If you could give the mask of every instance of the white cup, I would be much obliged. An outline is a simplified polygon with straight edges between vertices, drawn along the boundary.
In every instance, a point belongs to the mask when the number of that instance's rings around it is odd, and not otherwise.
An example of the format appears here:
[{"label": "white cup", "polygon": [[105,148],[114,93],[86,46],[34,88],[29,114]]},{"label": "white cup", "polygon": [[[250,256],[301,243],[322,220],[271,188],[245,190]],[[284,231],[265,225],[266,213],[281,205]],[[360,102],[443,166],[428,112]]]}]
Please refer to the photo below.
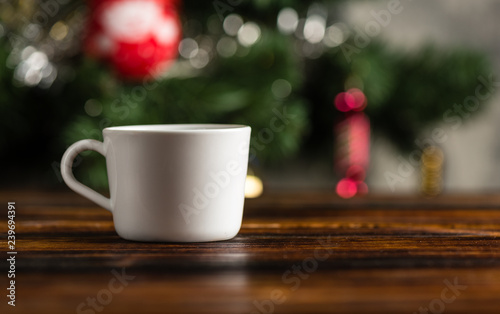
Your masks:
[{"label": "white cup", "polygon": [[[242,220],[244,200],[244,187],[246,178],[251,128],[242,125],[190,124],[183,125],[150,125],[111,127],[103,130],[104,143],[94,140],[81,140],[69,147],[62,158],[61,170],[64,181],[73,190],[112,212],[116,232],[124,239],[140,241],[197,242],[225,240],[233,238],[239,231]],[[105,197],[79,182],[74,177],[72,171],[73,159],[84,150],[93,150],[105,156],[110,190],[110,198]]]}]

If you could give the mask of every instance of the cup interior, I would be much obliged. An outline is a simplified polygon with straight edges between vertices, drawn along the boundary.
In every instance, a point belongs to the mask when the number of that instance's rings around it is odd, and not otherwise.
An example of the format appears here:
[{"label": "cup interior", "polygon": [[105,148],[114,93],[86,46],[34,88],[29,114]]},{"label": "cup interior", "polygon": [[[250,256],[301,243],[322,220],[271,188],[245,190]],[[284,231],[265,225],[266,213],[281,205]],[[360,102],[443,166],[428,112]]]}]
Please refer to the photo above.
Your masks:
[{"label": "cup interior", "polygon": [[123,126],[111,127],[104,129],[111,131],[119,131],[142,132],[195,132],[199,131],[204,132],[210,132],[225,131],[233,129],[238,129],[247,128],[249,127],[244,125],[222,124],[163,124],[161,125],[137,125]]}]

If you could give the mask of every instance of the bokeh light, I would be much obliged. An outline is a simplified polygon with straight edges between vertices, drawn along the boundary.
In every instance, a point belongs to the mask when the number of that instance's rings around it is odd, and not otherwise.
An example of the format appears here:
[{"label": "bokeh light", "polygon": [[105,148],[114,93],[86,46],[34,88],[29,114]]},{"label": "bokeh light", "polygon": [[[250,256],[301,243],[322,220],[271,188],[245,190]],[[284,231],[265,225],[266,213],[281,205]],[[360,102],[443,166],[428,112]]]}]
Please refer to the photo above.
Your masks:
[{"label": "bokeh light", "polygon": [[27,86],[35,86],[39,85],[43,88],[49,88],[57,76],[57,72],[54,66],[50,63],[47,55],[43,52],[31,46],[25,47],[20,54],[21,60],[15,68],[14,74],[14,78],[17,82]]},{"label": "bokeh light", "polygon": [[350,108],[347,104],[345,100],[346,96],[346,92],[342,92],[336,95],[334,102],[335,106],[338,110],[342,112],[346,112],[350,110]]},{"label": "bokeh light", "polygon": [[52,27],[49,33],[50,37],[55,40],[60,41],[64,39],[68,35],[69,29],[67,25],[62,21],[57,21]]},{"label": "bokeh light", "polygon": [[366,108],[367,101],[365,96],[363,92],[357,88],[353,88],[347,91],[346,99],[346,102],[351,109],[351,110],[356,111],[361,111]]},{"label": "bokeh light", "polygon": [[316,15],[311,15],[306,19],[303,32],[305,39],[309,42],[313,44],[318,43],[322,41],[325,35],[325,25],[326,21],[322,16]]},{"label": "bokeh light", "polygon": [[338,183],[336,187],[336,191],[339,196],[343,198],[351,198],[356,195],[358,190],[356,181],[352,179],[348,178],[342,178]]},{"label": "bokeh light", "polygon": [[261,31],[259,26],[255,23],[251,22],[246,22],[239,30],[237,36],[238,40],[240,44],[246,47],[252,46],[254,44],[258,41],[261,35]]},{"label": "bokeh light", "polygon": [[261,179],[256,176],[252,175],[247,175],[245,185],[245,197],[248,198],[256,198],[262,195],[263,191],[263,183]]},{"label": "bokeh light", "polygon": [[94,117],[99,116],[102,112],[103,108],[101,103],[97,100],[93,99],[88,99],[90,100],[87,100],[84,106],[84,109],[87,114],[92,117]]},{"label": "bokeh light", "polygon": [[226,58],[232,57],[236,52],[238,48],[237,42],[232,38],[228,37],[222,37],[218,42],[216,46],[216,49],[219,55]]},{"label": "bokeh light", "polygon": [[30,23],[25,26],[22,33],[24,37],[31,40],[35,40],[41,35],[42,31],[42,30],[41,26],[35,23]]},{"label": "bokeh light", "polygon": [[291,84],[286,80],[282,79],[279,79],[274,81],[271,88],[274,96],[279,99],[285,98],[291,94],[292,88]]},{"label": "bokeh light", "polygon": [[326,29],[325,34],[323,41],[326,46],[331,47],[331,48],[336,47],[342,44],[347,40],[348,36],[348,28],[342,23],[337,23],[330,26]]},{"label": "bokeh light", "polygon": [[427,146],[423,151],[421,158],[421,190],[424,195],[429,196],[435,196],[441,193],[442,189],[444,155],[443,151],[437,146]]},{"label": "bokeh light", "polygon": [[195,68],[198,69],[199,69],[203,68],[207,66],[210,60],[210,58],[209,54],[206,50],[202,49],[198,49],[198,51],[196,55],[189,60],[191,65]]},{"label": "bokeh light", "polygon": [[279,13],[278,15],[277,22],[278,29],[284,34],[292,34],[296,29],[299,21],[297,12],[294,9],[290,8],[283,8]]},{"label": "bokeh light", "polygon": [[367,185],[366,183],[362,181],[358,181],[357,184],[357,195],[362,195],[367,194],[369,190]]},{"label": "bokeh light", "polygon": [[183,57],[187,59],[189,59],[195,56],[198,52],[198,44],[194,39],[190,38],[184,38],[179,44],[178,51],[179,49],[179,54]]},{"label": "bokeh light", "polygon": [[229,14],[224,20],[223,24],[223,28],[226,34],[230,36],[235,36],[239,33],[238,32],[243,25],[243,21],[242,17],[236,14]]},{"label": "bokeh light", "polygon": [[365,95],[360,89],[356,88],[351,88],[346,92],[342,92],[338,94],[335,98],[334,103],[337,109],[342,112],[355,111],[360,111],[364,110],[367,104],[367,100]]}]

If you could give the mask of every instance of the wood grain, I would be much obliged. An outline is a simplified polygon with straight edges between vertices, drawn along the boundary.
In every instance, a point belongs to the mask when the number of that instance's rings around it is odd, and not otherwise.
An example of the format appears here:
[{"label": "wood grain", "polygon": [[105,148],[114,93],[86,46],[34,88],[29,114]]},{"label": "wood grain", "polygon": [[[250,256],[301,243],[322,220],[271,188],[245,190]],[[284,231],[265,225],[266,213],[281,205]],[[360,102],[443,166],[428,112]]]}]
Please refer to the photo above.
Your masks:
[{"label": "wood grain", "polygon": [[[17,300],[16,313],[318,313],[418,313],[427,309],[427,313],[498,313],[500,309],[500,236],[500,196],[448,196],[431,199],[411,197],[371,196],[343,201],[330,193],[293,193],[271,194],[255,200],[247,200],[242,228],[238,236],[231,240],[222,242],[181,244],[175,243],[139,243],[120,239],[114,231],[110,213],[71,193],[38,191],[1,191],[0,198],[1,203],[14,200],[17,206]],[[115,276],[113,272],[123,272],[134,277],[101,308],[95,309],[86,305],[88,298],[106,297],[110,292],[109,283]],[[4,300],[0,305],[0,313],[15,313]],[[0,218],[0,232],[4,235],[7,229],[6,217]],[[449,288],[450,283],[462,287],[455,295]],[[6,272],[8,265],[5,258],[0,265]]]}]

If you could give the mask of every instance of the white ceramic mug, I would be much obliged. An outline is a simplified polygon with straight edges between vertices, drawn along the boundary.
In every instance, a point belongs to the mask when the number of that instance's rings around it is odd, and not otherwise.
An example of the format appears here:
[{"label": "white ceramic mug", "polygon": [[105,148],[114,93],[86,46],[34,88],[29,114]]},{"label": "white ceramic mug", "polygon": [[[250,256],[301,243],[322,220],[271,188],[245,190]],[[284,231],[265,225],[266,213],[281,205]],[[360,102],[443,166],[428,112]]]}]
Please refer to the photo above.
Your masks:
[{"label": "white ceramic mug", "polygon": [[[150,125],[111,127],[103,130],[104,143],[91,139],[78,141],[68,148],[62,159],[61,170],[63,179],[70,188],[112,212],[116,232],[124,239],[140,241],[197,242],[225,240],[232,238],[239,232],[242,220],[244,200],[244,188],[247,170],[250,135],[251,131],[250,127],[241,125],[186,124],[184,125]],[[73,159],[84,150],[93,150],[105,156],[110,190],[110,199],[105,197],[79,182],[73,176],[72,169]]]}]

